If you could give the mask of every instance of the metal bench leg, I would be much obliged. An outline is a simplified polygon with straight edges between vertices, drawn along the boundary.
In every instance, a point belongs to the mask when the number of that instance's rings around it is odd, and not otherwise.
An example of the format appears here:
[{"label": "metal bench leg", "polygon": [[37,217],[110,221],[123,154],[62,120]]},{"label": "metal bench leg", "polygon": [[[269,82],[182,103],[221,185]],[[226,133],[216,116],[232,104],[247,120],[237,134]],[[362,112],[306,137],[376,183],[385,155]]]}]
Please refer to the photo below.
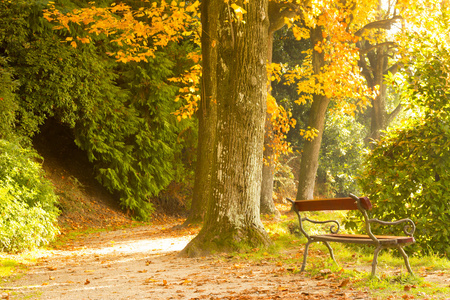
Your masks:
[{"label": "metal bench leg", "polygon": [[404,259],[405,264],[407,268],[407,269],[411,276],[414,276],[414,274],[409,263],[409,260],[407,255],[404,250],[401,246],[397,246],[398,250],[402,255]]},{"label": "metal bench leg", "polygon": [[313,242],[309,240],[306,244],[305,246],[304,253],[303,262],[300,272],[303,272],[305,269],[307,258],[309,245]]},{"label": "metal bench leg", "polygon": [[323,242],[327,247],[330,253],[330,255],[335,264],[339,267],[339,265],[336,260],[334,256],[333,250],[329,243],[330,242]]},{"label": "metal bench leg", "polygon": [[380,245],[378,245],[374,252],[374,257],[372,263],[372,272],[371,274],[374,278],[376,275],[376,269],[378,260],[378,256],[379,252],[384,248]]}]

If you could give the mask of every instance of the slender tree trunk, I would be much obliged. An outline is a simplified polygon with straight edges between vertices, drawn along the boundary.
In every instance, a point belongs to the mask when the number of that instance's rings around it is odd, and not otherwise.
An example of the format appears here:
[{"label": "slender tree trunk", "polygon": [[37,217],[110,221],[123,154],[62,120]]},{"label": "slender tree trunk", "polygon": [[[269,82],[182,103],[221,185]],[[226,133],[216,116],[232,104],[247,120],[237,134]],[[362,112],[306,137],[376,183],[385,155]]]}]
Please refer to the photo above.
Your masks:
[{"label": "slender tree trunk", "polygon": [[272,142],[272,126],[269,115],[266,119],[266,127],[265,125],[266,132],[264,142],[264,162],[262,172],[260,207],[261,213],[276,216],[274,217],[279,218],[281,214],[276,208],[273,200],[274,180],[275,165],[273,160],[274,150],[270,145]]},{"label": "slender tree trunk", "polygon": [[[302,153],[300,166],[298,190],[296,200],[302,200],[313,199],[315,182],[318,166],[321,143],[326,117],[326,113],[330,99],[323,95],[318,94],[314,94],[311,109],[309,114],[308,127],[316,129],[318,134],[312,141],[305,141]],[[325,65],[324,54],[313,50],[312,61],[314,73],[316,74],[320,73],[323,66]],[[313,46],[323,39],[322,30],[318,25],[316,28],[312,29],[310,34],[311,38],[311,43]]]},{"label": "slender tree trunk", "polygon": [[[389,58],[392,54],[392,50],[396,47],[395,43],[386,40],[375,43],[362,37],[357,45],[360,50],[359,68],[361,68],[361,72],[367,81],[368,87],[373,89],[378,86],[379,88],[379,93],[376,98],[372,101],[372,107],[370,111],[371,123],[370,133],[365,141],[375,140],[379,139],[383,130],[385,130],[390,123],[398,114],[402,109],[401,103],[389,114],[386,107],[387,93],[386,84],[383,77],[389,73],[396,74],[399,65],[395,63],[389,67]],[[395,14],[390,18],[386,18],[389,16],[383,16],[382,1],[379,0],[378,7],[379,16],[376,21],[368,24],[356,33],[360,38],[366,32],[367,28],[374,30],[378,29],[389,30],[392,24],[396,22],[400,17]]]},{"label": "slender tree trunk", "polygon": [[203,77],[211,77],[211,85],[208,89],[216,88],[217,116],[217,122],[211,181],[211,196],[203,227],[198,235],[187,245],[182,254],[190,256],[204,255],[214,251],[232,251],[246,246],[253,247],[263,247],[268,245],[270,241],[260,219],[259,203],[260,199],[265,115],[266,111],[267,83],[266,68],[267,50],[268,18],[267,14],[268,0],[253,0],[245,4],[241,1],[235,2],[246,10],[242,22],[234,16],[232,8],[222,0],[203,0],[202,5],[202,16],[203,34],[212,38],[206,46],[202,40],[202,47],[217,47],[217,57],[207,63],[215,66],[215,74],[203,71]]},{"label": "slender tree trunk", "polygon": [[[273,215],[277,218],[279,218],[281,214],[276,208],[273,201],[274,173],[275,171],[274,158],[273,160],[274,151],[271,145],[273,141],[273,127],[270,119],[272,115],[268,114],[266,116],[266,121],[264,143],[264,162],[262,174],[261,200],[260,205],[261,213]],[[268,53],[267,60],[269,64],[272,63],[273,49],[273,39],[274,33],[285,25],[284,18],[290,18],[296,15],[297,5],[290,3],[281,3],[274,1],[269,1],[269,22],[270,22],[268,38]],[[268,92],[270,94],[270,88]]]},{"label": "slender tree trunk", "polygon": [[305,141],[302,153],[301,159],[298,190],[296,200],[302,200],[313,199],[315,182],[318,166],[320,150],[326,115],[327,108],[330,101],[327,97],[319,95],[314,95],[308,125],[310,127],[318,130],[317,135],[312,141]]},{"label": "slender tree trunk", "polygon": [[208,34],[202,34],[202,71],[203,69],[201,103],[198,111],[199,129],[198,135],[197,158],[193,196],[189,215],[183,226],[193,223],[200,223],[203,221],[211,195],[211,175],[214,152],[216,133],[217,111],[217,106],[215,100],[217,97],[217,86],[214,80],[217,76],[217,67],[218,51],[217,42],[218,38],[216,28],[219,26],[218,19],[204,20],[207,15],[206,5],[202,5],[202,30]]},{"label": "slender tree trunk", "polygon": [[[273,138],[273,127],[270,119],[271,115],[267,113],[266,116],[265,126],[264,145],[264,162],[262,172],[260,207],[261,213],[271,215],[273,215],[277,218],[279,218],[281,214],[276,208],[273,201],[273,197],[274,175],[275,168],[273,156],[274,154],[274,150],[272,146]],[[268,45],[268,61],[269,65],[272,61],[273,43],[273,32],[269,32]],[[267,92],[270,93],[270,90]]]}]

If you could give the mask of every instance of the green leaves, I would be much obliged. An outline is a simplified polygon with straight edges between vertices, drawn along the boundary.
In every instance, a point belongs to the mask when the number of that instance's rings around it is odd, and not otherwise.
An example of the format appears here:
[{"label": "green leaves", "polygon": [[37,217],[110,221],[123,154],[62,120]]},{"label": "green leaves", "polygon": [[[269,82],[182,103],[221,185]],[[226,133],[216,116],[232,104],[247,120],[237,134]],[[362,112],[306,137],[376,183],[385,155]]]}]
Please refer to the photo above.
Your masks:
[{"label": "green leaves", "polygon": [[57,221],[58,210],[56,207],[57,198],[49,181],[45,179],[40,164],[36,163],[37,155],[33,152],[22,148],[17,145],[0,139],[0,251],[17,251],[47,244],[52,241],[58,232],[56,221]]},{"label": "green leaves", "polygon": [[[152,48],[152,57],[147,57],[145,61],[120,63],[106,53],[118,51],[117,45],[112,41],[116,36],[91,34],[76,24],[71,24],[70,30],[53,30],[51,24],[43,18],[43,1],[0,1],[0,18],[6,22],[0,22],[0,52],[8,56],[8,66],[0,57],[0,95],[5,101],[0,100],[0,138],[9,136],[12,132],[30,139],[51,116],[57,123],[68,125],[74,133],[76,144],[83,150],[94,165],[98,180],[110,190],[119,194],[122,207],[133,211],[138,219],[148,219],[152,211],[151,197],[155,197],[175,179],[181,180],[188,173],[182,161],[184,146],[192,147],[192,130],[187,130],[194,126],[194,120],[184,120],[177,122],[173,113],[183,104],[174,102],[181,83],[168,81],[171,77],[180,76],[194,64],[187,54],[194,51],[195,44],[190,37],[167,42],[164,47]],[[78,1],[57,2],[66,10],[85,5]],[[149,8],[145,3],[132,3],[136,6]],[[77,41],[77,48],[72,47],[69,41]],[[89,37],[90,43],[82,42]]]},{"label": "green leaves", "polygon": [[411,51],[410,72],[406,79],[406,84],[401,96],[409,103],[408,112],[411,117],[403,123],[401,128],[389,130],[381,139],[367,159],[360,183],[369,196],[376,204],[373,213],[376,218],[383,219],[411,218],[416,224],[416,252],[423,253],[435,252],[444,255],[450,255],[448,223],[450,223],[450,198],[449,189],[450,175],[448,171],[450,167],[450,117],[449,113],[450,103],[449,81],[450,75],[450,47],[443,41],[434,40],[434,36],[422,36],[421,40],[415,39],[409,44],[413,46]]}]

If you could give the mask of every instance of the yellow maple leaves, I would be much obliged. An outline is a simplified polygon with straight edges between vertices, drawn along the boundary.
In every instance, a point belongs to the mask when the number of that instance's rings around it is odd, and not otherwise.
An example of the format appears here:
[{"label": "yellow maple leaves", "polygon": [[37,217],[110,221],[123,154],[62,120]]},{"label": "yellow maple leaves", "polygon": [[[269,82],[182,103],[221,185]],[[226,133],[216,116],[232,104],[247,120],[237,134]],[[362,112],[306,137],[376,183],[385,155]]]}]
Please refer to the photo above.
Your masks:
[{"label": "yellow maple leaves", "polygon": [[[72,36],[73,26],[81,26],[88,34],[84,37],[77,37],[77,41],[65,39],[73,47],[77,47],[77,43],[88,43],[92,40],[91,36],[102,35],[112,37],[111,41],[119,47],[118,51],[108,53],[121,62],[136,61],[146,61],[148,57],[154,57],[155,51],[173,41],[177,41],[189,35],[198,35],[198,30],[191,30],[201,25],[198,17],[199,1],[189,3],[172,1],[170,4],[163,0],[158,5],[155,1],[150,7],[142,7],[135,11],[129,6],[122,3],[114,3],[107,7],[96,7],[92,2],[90,7],[74,10],[65,14],[57,10],[54,3],[50,2],[49,8],[44,11],[44,17],[50,22],[56,23],[55,30],[65,30]],[[193,39],[200,41],[198,37]]]}]

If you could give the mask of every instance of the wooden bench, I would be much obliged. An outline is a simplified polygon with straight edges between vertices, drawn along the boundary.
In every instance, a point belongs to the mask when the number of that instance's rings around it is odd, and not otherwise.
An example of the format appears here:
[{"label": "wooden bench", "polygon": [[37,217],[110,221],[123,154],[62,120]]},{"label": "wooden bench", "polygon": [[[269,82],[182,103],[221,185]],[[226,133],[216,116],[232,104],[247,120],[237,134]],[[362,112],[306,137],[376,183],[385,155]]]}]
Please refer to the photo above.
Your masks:
[{"label": "wooden bench", "polygon": [[[329,242],[364,244],[373,245],[376,247],[372,264],[372,276],[376,275],[377,258],[380,251],[387,248],[397,248],[402,255],[406,266],[410,274],[413,275],[407,255],[403,249],[404,246],[411,244],[415,242],[413,235],[415,230],[415,225],[413,221],[409,219],[403,219],[391,222],[382,221],[377,219],[369,219],[367,212],[373,207],[370,201],[367,197],[360,197],[350,194],[350,197],[329,199],[300,200],[294,201],[288,199],[292,204],[293,209],[297,214],[299,221],[300,231],[308,240],[305,246],[303,261],[301,271],[304,271],[306,264],[309,245],[315,242],[321,242],[325,244],[329,251],[332,259],[337,264],[331,247]],[[362,213],[365,223],[365,235],[349,234],[339,234],[340,226],[339,222],[335,220],[321,221],[312,220],[306,217],[301,217],[300,212],[313,211],[332,211],[335,210],[358,210]],[[371,230],[371,223],[376,223],[384,225],[397,225],[402,223],[406,223],[402,229],[406,236],[374,235]],[[332,223],[330,227],[330,233],[326,234],[310,235],[306,232],[303,226],[304,220],[316,224],[323,224]]]}]

